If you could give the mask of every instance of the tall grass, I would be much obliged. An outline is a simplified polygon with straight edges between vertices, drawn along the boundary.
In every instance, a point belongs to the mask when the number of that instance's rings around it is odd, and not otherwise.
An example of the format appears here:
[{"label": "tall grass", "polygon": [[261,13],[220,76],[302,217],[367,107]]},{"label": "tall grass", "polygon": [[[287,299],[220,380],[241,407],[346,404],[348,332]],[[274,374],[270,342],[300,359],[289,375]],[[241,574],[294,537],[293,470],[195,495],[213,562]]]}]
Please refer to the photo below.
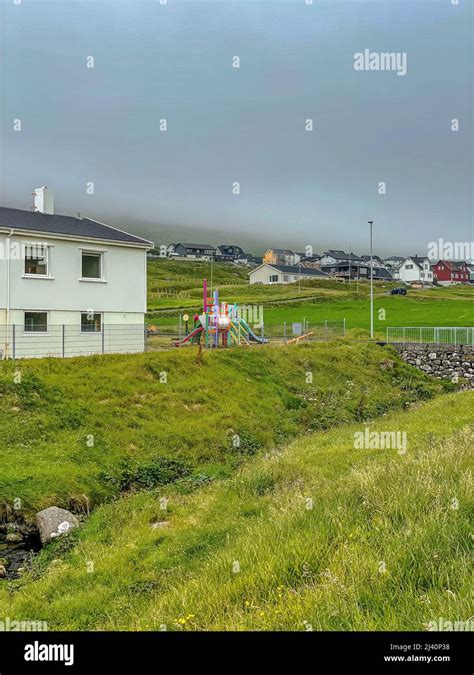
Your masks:
[{"label": "tall grass", "polygon": [[[302,438],[280,451],[265,453],[248,461],[236,474],[186,495],[178,484],[154,491],[138,493],[98,509],[75,537],[55,543],[38,558],[30,574],[0,590],[0,615],[49,621],[50,629],[231,630],[424,630],[437,619],[466,620],[470,615],[472,519],[471,449],[474,437],[472,422],[473,391],[439,398],[404,412],[390,413],[371,425],[371,431],[400,430],[407,432],[408,451],[354,449],[354,434],[365,426],[365,421]],[[162,527],[151,527],[156,521],[168,523]],[[169,500],[163,509],[163,496]]]}]

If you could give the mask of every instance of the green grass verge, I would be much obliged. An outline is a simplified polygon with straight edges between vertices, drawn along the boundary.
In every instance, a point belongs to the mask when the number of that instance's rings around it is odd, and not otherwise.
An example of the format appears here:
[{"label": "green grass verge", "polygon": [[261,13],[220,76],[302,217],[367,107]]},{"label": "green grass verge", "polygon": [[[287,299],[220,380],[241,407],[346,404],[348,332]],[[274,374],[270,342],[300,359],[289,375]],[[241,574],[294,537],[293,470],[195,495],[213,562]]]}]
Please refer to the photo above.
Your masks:
[{"label": "green grass verge", "polygon": [[[371,425],[371,431],[406,431],[408,440],[407,454],[401,455],[395,450],[354,450],[354,433],[364,429],[363,421],[298,440],[284,450],[250,459],[236,475],[185,495],[178,483],[163,490],[141,492],[99,508],[75,535],[52,544],[37,558],[32,570],[18,581],[0,583],[0,616],[49,621],[49,629],[209,630],[423,630],[440,617],[450,620],[467,620],[471,614],[472,481],[470,472],[473,435],[472,418],[474,392],[444,396],[404,412],[390,413]],[[151,528],[156,521],[167,521],[167,527]],[[374,377],[367,363],[367,381]]]},{"label": "green grass verge", "polygon": [[[93,505],[111,498],[131,486],[146,487],[186,476],[216,477],[230,472],[246,457],[261,449],[281,445],[298,434],[314,431],[354,420],[370,419],[392,409],[441,392],[446,386],[401,362],[395,354],[373,345],[360,346],[341,343],[281,348],[246,348],[205,353],[201,364],[196,362],[196,349],[125,356],[117,355],[60,360],[49,359],[0,364],[0,417],[3,425],[0,441],[0,501],[5,511],[16,500],[21,500],[21,514],[30,518],[36,510],[54,504],[61,506],[84,502],[84,494]],[[241,440],[237,448],[235,436]]]}]

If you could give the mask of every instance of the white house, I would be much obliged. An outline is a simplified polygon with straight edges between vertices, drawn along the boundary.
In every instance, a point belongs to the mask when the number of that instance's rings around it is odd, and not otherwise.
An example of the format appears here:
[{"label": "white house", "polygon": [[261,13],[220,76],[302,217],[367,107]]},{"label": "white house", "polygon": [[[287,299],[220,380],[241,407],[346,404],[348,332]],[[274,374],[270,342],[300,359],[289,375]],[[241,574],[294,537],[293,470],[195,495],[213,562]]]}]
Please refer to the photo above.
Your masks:
[{"label": "white house", "polygon": [[284,284],[293,283],[305,279],[327,278],[329,276],[320,270],[312,268],[306,268],[302,266],[272,265],[265,263],[252,270],[249,274],[250,284]]},{"label": "white house", "polygon": [[433,284],[433,273],[430,261],[428,257],[411,256],[404,259],[403,261],[394,272],[394,277],[406,283],[412,283]]},{"label": "white house", "polygon": [[91,219],[54,214],[53,195],[44,187],[35,190],[35,212],[0,207],[0,358],[14,358],[34,356],[71,356],[79,354],[144,351],[144,317],[146,310],[146,252],[153,246],[151,242]]}]

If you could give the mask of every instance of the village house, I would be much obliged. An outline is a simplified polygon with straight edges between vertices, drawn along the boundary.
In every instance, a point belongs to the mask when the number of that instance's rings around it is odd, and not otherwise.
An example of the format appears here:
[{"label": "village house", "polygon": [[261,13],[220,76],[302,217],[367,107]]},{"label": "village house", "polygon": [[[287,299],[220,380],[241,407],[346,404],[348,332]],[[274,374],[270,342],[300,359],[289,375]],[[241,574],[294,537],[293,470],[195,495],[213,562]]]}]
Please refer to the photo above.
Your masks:
[{"label": "village house", "polygon": [[326,274],[320,270],[310,268],[306,268],[301,265],[292,266],[284,265],[272,265],[264,263],[249,273],[250,284],[287,284],[297,282],[304,279],[310,279],[327,278]]},{"label": "village house", "polygon": [[440,260],[432,266],[434,277],[440,285],[450,285],[464,283],[469,283],[470,279],[470,269],[465,261]]},{"label": "village house", "polygon": [[409,284],[416,283],[427,284],[432,284],[434,279],[429,258],[424,256],[422,257],[416,255],[405,258],[403,262],[394,270],[393,274],[394,278]]},{"label": "village house", "polygon": [[80,354],[111,352],[135,352],[144,350],[144,320],[146,309],[146,251],[154,246],[152,242],[91,219],[54,214],[54,197],[46,186],[35,190],[35,211],[0,207],[0,351],[2,358],[29,356],[70,356]]},{"label": "village house", "polygon": [[240,246],[227,244],[223,244],[216,247],[215,257],[216,261],[227,262],[232,262],[239,261],[244,264],[247,264],[248,256]]},{"label": "village house", "polygon": [[214,246],[207,244],[183,243],[177,243],[175,244],[169,244],[167,251],[167,256],[173,258],[179,258],[198,259],[211,260],[216,255],[216,249]]},{"label": "village house", "polygon": [[273,249],[268,249],[263,258],[263,263],[269,264],[284,265],[293,265],[299,262],[296,258],[296,254],[292,251],[288,249],[283,249],[275,248]]}]

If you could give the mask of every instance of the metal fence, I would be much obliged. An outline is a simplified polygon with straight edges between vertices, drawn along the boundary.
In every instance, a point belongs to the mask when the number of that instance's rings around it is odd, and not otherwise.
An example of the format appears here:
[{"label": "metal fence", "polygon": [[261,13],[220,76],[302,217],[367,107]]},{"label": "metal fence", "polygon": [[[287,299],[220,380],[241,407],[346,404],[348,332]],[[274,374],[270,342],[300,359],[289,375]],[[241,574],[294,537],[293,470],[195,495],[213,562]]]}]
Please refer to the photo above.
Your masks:
[{"label": "metal fence", "polygon": [[124,353],[131,353],[144,352],[146,345],[146,333],[144,324],[103,324],[98,331],[81,329],[81,325],[49,325],[45,331],[34,331],[22,325],[13,325],[0,327],[0,359],[9,359],[55,357],[68,357],[97,354]]},{"label": "metal fence", "polygon": [[[252,330],[257,337],[263,338],[272,344],[284,344],[302,335],[307,336],[304,341],[330,341],[343,338],[345,334],[345,321],[329,321],[314,323],[303,320],[295,323],[287,322],[277,324],[251,325]],[[193,323],[189,322],[188,327],[184,322],[180,324],[157,324],[148,326],[147,350],[163,349],[173,346],[175,342],[184,338],[193,328]]]},{"label": "metal fence", "polygon": [[387,343],[405,344],[430,344],[456,346],[460,346],[465,345],[474,346],[474,327],[388,327],[386,331],[386,339]]}]

